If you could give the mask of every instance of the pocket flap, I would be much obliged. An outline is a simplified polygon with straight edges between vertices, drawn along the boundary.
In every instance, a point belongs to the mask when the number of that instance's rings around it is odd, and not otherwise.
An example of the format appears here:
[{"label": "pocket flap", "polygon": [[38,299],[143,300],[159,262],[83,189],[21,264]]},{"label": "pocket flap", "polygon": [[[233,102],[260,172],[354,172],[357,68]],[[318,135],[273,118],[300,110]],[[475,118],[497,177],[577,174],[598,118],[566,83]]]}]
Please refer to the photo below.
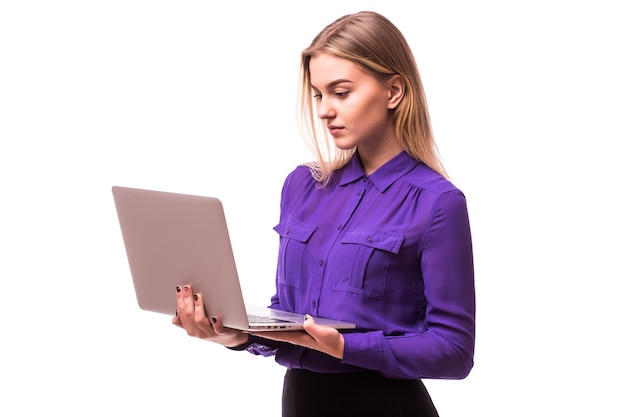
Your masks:
[{"label": "pocket flap", "polygon": [[293,219],[289,219],[285,222],[282,222],[275,226],[273,229],[282,237],[295,240],[303,243],[307,242],[314,232],[318,226],[305,224]]},{"label": "pocket flap", "polygon": [[354,244],[358,244],[378,249],[397,254],[399,251],[404,239],[404,234],[399,233],[361,230],[349,230],[341,241],[343,243]]}]

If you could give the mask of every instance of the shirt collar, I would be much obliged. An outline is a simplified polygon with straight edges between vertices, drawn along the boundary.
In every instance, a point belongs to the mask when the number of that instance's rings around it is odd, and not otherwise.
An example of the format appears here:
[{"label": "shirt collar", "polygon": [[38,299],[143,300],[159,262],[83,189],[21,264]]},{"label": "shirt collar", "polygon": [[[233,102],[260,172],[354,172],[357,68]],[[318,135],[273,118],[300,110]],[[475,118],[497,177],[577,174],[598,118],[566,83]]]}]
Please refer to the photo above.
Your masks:
[{"label": "shirt collar", "polygon": [[[397,155],[380,167],[372,174],[369,177],[370,180],[382,193],[397,180],[416,167],[420,163],[404,151]],[[338,173],[337,182],[339,186],[344,186],[360,179],[366,176],[365,172],[360,159],[358,152],[355,152],[353,156],[350,160]]]}]

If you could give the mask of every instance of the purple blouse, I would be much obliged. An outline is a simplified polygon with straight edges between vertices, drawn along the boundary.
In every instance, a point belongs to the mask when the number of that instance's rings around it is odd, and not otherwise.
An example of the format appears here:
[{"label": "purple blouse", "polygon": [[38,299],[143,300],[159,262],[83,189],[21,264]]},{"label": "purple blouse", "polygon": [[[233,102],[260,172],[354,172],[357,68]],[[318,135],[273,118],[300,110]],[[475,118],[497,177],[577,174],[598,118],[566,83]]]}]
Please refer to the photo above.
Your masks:
[{"label": "purple blouse", "polygon": [[402,152],[369,176],[365,175],[358,152],[345,167],[336,172],[327,187],[319,188],[306,166],[299,166],[289,174],[283,186],[279,224],[274,228],[280,237],[276,282],[277,292],[271,299],[271,306],[299,313],[351,321],[357,324],[357,330],[343,331],[345,344],[343,361],[310,349],[253,336],[243,348],[256,355],[274,356],[277,362],[289,368],[302,368],[320,372],[346,372],[362,369],[374,370],[389,378],[436,378],[459,379],[467,376],[473,365],[475,330],[475,295],[472,245],[466,202],[464,194],[446,179]]}]

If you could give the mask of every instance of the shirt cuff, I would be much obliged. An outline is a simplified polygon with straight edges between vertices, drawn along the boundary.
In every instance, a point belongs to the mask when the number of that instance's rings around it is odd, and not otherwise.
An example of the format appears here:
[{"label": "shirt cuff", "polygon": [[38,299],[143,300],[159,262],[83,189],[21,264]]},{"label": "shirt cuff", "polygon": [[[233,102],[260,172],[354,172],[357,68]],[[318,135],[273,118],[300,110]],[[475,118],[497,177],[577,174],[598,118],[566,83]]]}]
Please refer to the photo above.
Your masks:
[{"label": "shirt cuff", "polygon": [[344,334],[344,353],[342,361],[343,363],[371,370],[377,371],[381,370],[382,350],[380,339],[383,337],[382,332],[369,332],[367,333],[348,333]]},{"label": "shirt cuff", "polygon": [[264,356],[271,356],[275,355],[280,342],[274,342],[270,340],[254,335],[248,335],[248,341],[240,345],[233,347],[228,347],[228,349],[236,351],[247,351],[252,354]]},{"label": "shirt cuff", "polygon": [[242,344],[237,346],[231,347],[227,347],[228,349],[236,351],[240,351],[245,350],[253,343],[251,340],[254,336],[250,335],[248,335],[248,340]]}]

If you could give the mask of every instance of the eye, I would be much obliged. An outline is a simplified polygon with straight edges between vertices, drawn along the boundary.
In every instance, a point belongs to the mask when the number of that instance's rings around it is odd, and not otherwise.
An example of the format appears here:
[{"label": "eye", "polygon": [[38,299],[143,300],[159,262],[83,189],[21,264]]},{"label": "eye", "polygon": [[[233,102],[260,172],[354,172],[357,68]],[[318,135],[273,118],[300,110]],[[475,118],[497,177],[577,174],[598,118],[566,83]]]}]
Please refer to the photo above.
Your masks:
[{"label": "eye", "polygon": [[334,93],[336,96],[341,98],[346,97],[349,93],[349,91],[338,91]]},{"label": "eye", "polygon": [[322,98],[322,94],[320,93],[315,93],[311,96],[315,99],[318,100]]}]

